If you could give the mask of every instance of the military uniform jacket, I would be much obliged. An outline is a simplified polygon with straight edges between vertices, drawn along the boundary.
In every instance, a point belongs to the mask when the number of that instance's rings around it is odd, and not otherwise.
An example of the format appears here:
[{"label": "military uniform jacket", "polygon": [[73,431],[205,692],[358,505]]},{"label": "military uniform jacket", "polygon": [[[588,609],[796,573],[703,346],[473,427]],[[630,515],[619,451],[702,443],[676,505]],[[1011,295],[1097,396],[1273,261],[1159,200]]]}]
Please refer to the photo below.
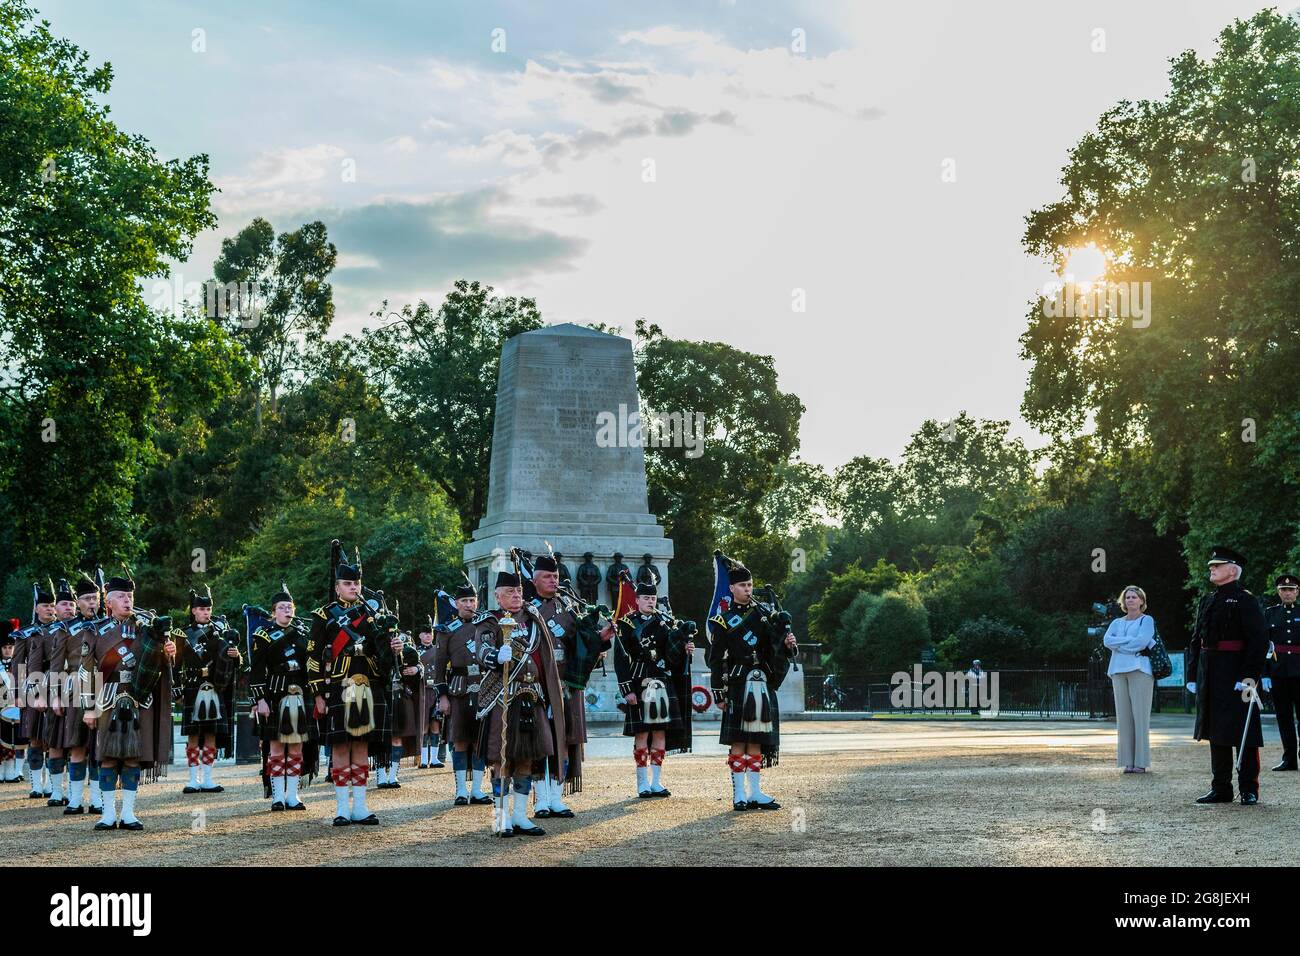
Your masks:
[{"label": "military uniform jacket", "polygon": [[431,676],[436,695],[463,698],[469,696],[469,686],[477,684],[481,671],[477,658],[479,630],[486,626],[495,627],[495,619],[486,611],[468,620],[458,615],[435,634]]},{"label": "military uniform jacket", "polygon": [[764,620],[776,612],[759,601],[746,605],[724,603],[709,623],[709,639],[708,664],[710,668],[712,693],[716,699],[724,699],[729,691],[734,695],[744,684],[748,673],[755,669],[762,670],[770,683],[774,677],[783,677],[790,661],[797,656],[797,648],[791,649],[778,642],[774,633]]},{"label": "military uniform jacket", "polygon": [[332,685],[340,684],[347,678],[362,676],[381,692],[388,693],[389,676],[395,664],[393,652],[387,639],[380,633],[374,618],[363,613],[366,609],[360,601],[345,604],[337,600],[314,611],[312,617],[308,664],[308,683],[314,694],[321,694]]},{"label": "military uniform jacket", "polygon": [[1269,607],[1265,613],[1265,619],[1268,629],[1268,637],[1274,646],[1275,658],[1268,661],[1269,676],[1274,679],[1300,677],[1300,601],[1290,605],[1280,604]]},{"label": "military uniform jacket", "polygon": [[1235,683],[1249,679],[1258,684],[1264,670],[1268,630],[1257,598],[1237,582],[1230,582],[1204,597],[1199,605],[1195,629],[1189,645],[1189,672],[1197,675],[1197,716],[1194,733],[1195,739],[1207,739],[1215,745],[1240,746],[1248,708],[1251,713],[1251,726],[1244,743],[1248,747],[1263,746],[1258,704],[1251,710],[1241,692],[1234,689]]},{"label": "military uniform jacket", "polygon": [[641,694],[644,679],[659,679],[671,684],[673,678],[687,673],[685,647],[680,630],[670,625],[669,621],[657,612],[649,615],[633,612],[620,620],[615,653],[615,667],[620,695]]},{"label": "military uniform jacket", "polygon": [[219,691],[231,687],[243,658],[230,658],[226,650],[235,645],[238,635],[220,618],[214,618],[208,625],[192,623],[183,628],[184,640],[179,650],[180,681],[186,689],[192,689],[209,680]]},{"label": "military uniform jacket", "polygon": [[266,701],[271,705],[284,696],[290,686],[299,686],[305,693],[308,682],[307,678],[309,635],[307,621],[294,616],[287,626],[281,628],[273,622],[258,628],[253,635],[249,690],[254,702]]}]

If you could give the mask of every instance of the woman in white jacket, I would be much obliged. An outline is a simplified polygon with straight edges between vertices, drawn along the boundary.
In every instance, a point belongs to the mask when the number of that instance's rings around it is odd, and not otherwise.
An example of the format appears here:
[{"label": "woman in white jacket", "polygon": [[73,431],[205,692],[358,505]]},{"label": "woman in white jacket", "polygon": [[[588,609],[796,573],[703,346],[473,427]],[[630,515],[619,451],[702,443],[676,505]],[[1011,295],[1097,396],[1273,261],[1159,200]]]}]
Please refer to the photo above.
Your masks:
[{"label": "woman in white jacket", "polygon": [[1149,725],[1154,682],[1148,650],[1155,646],[1155,623],[1145,612],[1147,604],[1145,592],[1137,586],[1127,586],[1120,595],[1119,602],[1126,612],[1125,616],[1112,620],[1104,637],[1104,645],[1112,651],[1108,671],[1113,683],[1118,737],[1117,765],[1126,773],[1145,773],[1150,765]]}]

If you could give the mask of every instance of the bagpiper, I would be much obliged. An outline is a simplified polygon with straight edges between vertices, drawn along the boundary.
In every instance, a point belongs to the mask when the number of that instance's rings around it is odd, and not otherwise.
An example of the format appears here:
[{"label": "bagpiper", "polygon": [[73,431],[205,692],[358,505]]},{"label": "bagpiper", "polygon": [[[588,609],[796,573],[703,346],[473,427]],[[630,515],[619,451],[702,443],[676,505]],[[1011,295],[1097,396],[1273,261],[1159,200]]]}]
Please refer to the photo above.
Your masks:
[{"label": "bagpiper", "polygon": [[667,798],[672,793],[661,784],[661,773],[666,754],[689,752],[691,744],[690,666],[695,650],[692,636],[696,628],[693,621],[678,621],[658,611],[657,584],[641,583],[635,587],[635,610],[620,617],[615,648],[615,668],[625,716],[623,736],[632,737],[638,796],[642,798]]},{"label": "bagpiper", "polygon": [[[100,767],[100,786],[105,798],[103,817],[95,826],[95,830],[143,830],[135,812],[136,796],[143,769],[155,777],[163,775],[171,760],[173,731],[170,690],[177,651],[170,618],[134,607],[134,582],[129,576],[110,578],[105,587],[108,616],[89,631],[83,645],[79,675],[84,723],[93,728]],[[118,779],[123,786],[120,818],[115,807]]]},{"label": "bagpiper", "polygon": [[[486,633],[497,624],[489,611],[479,614],[477,592],[468,582],[455,590],[455,616],[436,625],[433,677],[439,712],[444,715],[446,735],[452,746],[452,763],[455,786],[454,806],[481,805],[492,803],[492,798],[483,792],[482,785],[486,763],[476,747],[480,729],[478,717],[478,695],[482,673],[477,658],[479,631]],[[468,787],[467,776],[472,765],[472,789]]]},{"label": "bagpiper", "polygon": [[[559,760],[566,739],[562,684],[551,644],[538,611],[524,602],[520,575],[499,571],[494,592],[498,608],[476,628],[477,662],[487,672],[480,684],[478,716],[481,722],[478,752],[493,769],[494,831],[501,837],[519,835],[540,836],[546,832],[527,818],[527,804],[534,777],[541,778],[545,768],[558,777],[561,771]],[[513,811],[508,804],[512,788],[514,796]]]},{"label": "bagpiper", "polygon": [[225,788],[214,783],[213,772],[217,757],[227,758],[232,755],[235,683],[243,660],[238,645],[238,636],[222,616],[214,617],[212,596],[209,588],[204,595],[189,591],[188,620],[182,629],[183,639],[180,643],[179,680],[173,692],[182,702],[181,733],[187,738],[186,755],[190,778],[182,792],[186,794],[223,792]]},{"label": "bagpiper", "polygon": [[1298,769],[1297,756],[1297,719],[1300,715],[1300,606],[1297,602],[1297,595],[1300,591],[1300,576],[1286,572],[1275,579],[1275,588],[1281,603],[1266,609],[1265,620],[1269,632],[1270,652],[1268,663],[1268,676],[1263,679],[1264,690],[1271,692],[1283,751],[1282,760],[1272,771],[1294,771]]},{"label": "bagpiper", "polygon": [[30,799],[48,799],[52,794],[52,784],[46,762],[45,728],[48,699],[48,666],[52,636],[57,624],[53,581],[48,581],[45,585],[33,584],[33,622],[18,633],[18,650],[15,656],[19,674],[24,675],[24,692],[21,710],[20,739],[26,742],[27,768],[31,785]]},{"label": "bagpiper", "polygon": [[359,553],[353,565],[344,561],[337,540],[332,543],[331,566],[334,600],[313,612],[308,663],[308,684],[314,696],[315,715],[320,722],[321,744],[330,748],[330,772],[336,795],[334,826],[378,824],[378,819],[366,806],[366,788],[371,767],[388,764],[391,735],[389,696],[390,677],[402,645],[395,618],[376,600],[363,601],[362,570]]},{"label": "bagpiper", "polygon": [[559,776],[553,776],[548,767],[534,785],[535,797],[535,818],[572,818],[575,814],[562,800],[565,785],[571,793],[581,791],[581,771],[587,737],[584,696],[592,671],[610,645],[612,628],[602,626],[597,606],[588,608],[570,591],[561,587],[558,562],[550,556],[539,556],[532,564],[532,581],[535,594],[531,601],[552,644],[555,660],[563,682],[566,738],[560,757],[561,768]]},{"label": "bagpiper", "polygon": [[55,717],[50,739],[51,756],[67,754],[69,786],[64,815],[103,814],[103,805],[99,782],[99,767],[94,748],[95,736],[85,724],[77,676],[80,671],[82,648],[99,621],[100,607],[100,586],[83,573],[73,590],[75,598],[74,615],[64,623],[64,636],[54,644],[50,671],[61,676],[63,692],[52,704]]},{"label": "bagpiper", "polygon": [[376,769],[377,789],[397,789],[401,787],[399,776],[401,761],[408,752],[416,760],[425,727],[423,716],[418,712],[422,683],[422,667],[418,648],[408,633],[398,632],[402,642],[400,651],[396,652],[398,669],[394,671],[390,683],[392,737],[388,765]]},{"label": "bagpiper", "polygon": [[[67,646],[73,639],[71,629],[78,615],[77,601],[70,583],[61,577],[55,589],[56,622],[49,630],[49,638],[46,687],[49,695],[43,733],[48,749],[47,763],[52,790],[46,806],[60,806],[72,810],[69,797],[65,795],[65,775],[68,767],[63,742],[66,720],[66,704],[72,690],[66,677]],[[87,729],[82,723],[81,730]]]},{"label": "bagpiper", "polygon": [[437,650],[434,635],[434,624],[430,618],[418,628],[417,641],[421,673],[416,701],[416,712],[422,722],[423,731],[419,768],[443,768],[446,743],[440,738],[443,717],[439,709],[434,667]]},{"label": "bagpiper", "polygon": [[[715,594],[709,621],[709,662],[713,697],[722,714],[720,742],[731,747],[726,761],[731,775],[734,810],[777,810],[781,805],[760,787],[761,769],[775,765],[779,755],[779,713],[776,691],[797,654],[797,641],[788,628],[789,615],[754,599],[752,573],[742,565],[715,551]],[[748,798],[744,790],[748,779]]]},{"label": "bagpiper", "polygon": [[250,694],[253,700],[257,731],[262,744],[262,777],[265,796],[271,798],[271,811],[306,810],[299,797],[300,782],[310,782],[317,772],[320,748],[316,721],[311,718],[306,696],[310,635],[307,622],[295,616],[295,604],[287,585],[283,585],[271,600],[270,622],[257,627],[252,638],[250,673]]},{"label": "bagpiper", "polygon": [[1204,804],[1232,802],[1233,751],[1238,748],[1237,774],[1242,805],[1257,805],[1259,797],[1260,750],[1263,743],[1256,685],[1260,682],[1267,652],[1268,629],[1257,599],[1239,583],[1246,559],[1238,552],[1225,546],[1214,547],[1209,562],[1209,577],[1216,590],[1201,599],[1194,632],[1189,644],[1188,670],[1194,677],[1187,688],[1198,697],[1194,739],[1210,741],[1212,788],[1195,802]]},{"label": "bagpiper", "polygon": [[13,670],[13,662],[17,644],[16,632],[21,628],[18,619],[0,619],[0,783],[15,783],[23,780],[18,764],[19,736],[21,712],[18,706],[18,686]]}]

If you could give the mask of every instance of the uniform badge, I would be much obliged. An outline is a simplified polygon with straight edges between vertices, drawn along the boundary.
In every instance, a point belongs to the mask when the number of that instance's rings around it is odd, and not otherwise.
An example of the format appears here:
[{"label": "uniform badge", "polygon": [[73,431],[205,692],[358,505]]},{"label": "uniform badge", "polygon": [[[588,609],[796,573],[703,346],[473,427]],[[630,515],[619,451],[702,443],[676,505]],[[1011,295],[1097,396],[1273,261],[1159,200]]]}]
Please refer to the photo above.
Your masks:
[{"label": "uniform badge", "polygon": [[557,637],[563,636],[565,632],[565,628],[553,619],[548,622],[548,627],[553,635]]},{"label": "uniform badge", "polygon": [[471,640],[466,642],[466,647],[470,654],[476,654],[476,640]]},{"label": "uniform badge", "polygon": [[751,632],[746,632],[742,639],[747,645],[754,646],[757,642],[757,637]]},{"label": "uniform badge", "polygon": [[732,616],[727,622],[727,627],[734,627],[740,624],[742,620],[741,616],[737,614]]},{"label": "uniform badge", "polygon": [[464,622],[459,618],[458,618],[446,627],[448,632],[452,632],[461,627]]}]

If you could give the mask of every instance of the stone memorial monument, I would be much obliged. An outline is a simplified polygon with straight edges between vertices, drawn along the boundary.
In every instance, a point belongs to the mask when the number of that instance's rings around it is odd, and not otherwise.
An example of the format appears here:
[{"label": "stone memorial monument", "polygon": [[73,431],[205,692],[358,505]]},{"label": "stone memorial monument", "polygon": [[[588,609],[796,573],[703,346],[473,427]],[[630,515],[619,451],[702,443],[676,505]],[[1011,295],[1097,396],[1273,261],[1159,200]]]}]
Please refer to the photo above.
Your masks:
[{"label": "stone memorial monument", "polygon": [[[650,554],[661,571],[660,594],[666,596],[673,545],[649,510],[643,449],[636,426],[639,404],[631,340],[564,323],[521,334],[504,343],[500,365],[486,513],[463,552],[471,580],[484,589],[499,569],[506,569],[511,546],[545,555],[547,541],[555,551],[571,555],[589,552],[604,578],[615,553]],[[609,590],[603,579],[598,590],[599,601],[613,606]]]}]

